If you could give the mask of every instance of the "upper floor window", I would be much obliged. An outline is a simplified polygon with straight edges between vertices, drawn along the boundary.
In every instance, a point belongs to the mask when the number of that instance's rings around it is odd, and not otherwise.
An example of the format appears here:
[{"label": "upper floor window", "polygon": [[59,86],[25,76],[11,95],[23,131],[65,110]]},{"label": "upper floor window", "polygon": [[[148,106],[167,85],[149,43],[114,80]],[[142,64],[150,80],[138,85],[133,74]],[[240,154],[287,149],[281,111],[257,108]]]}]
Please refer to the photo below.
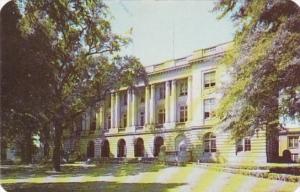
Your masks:
[{"label": "upper floor window", "polygon": [[158,124],[164,124],[165,122],[165,109],[163,108],[164,109],[160,109],[158,113]]},{"label": "upper floor window", "polygon": [[204,140],[204,152],[216,152],[216,136],[212,133],[211,132],[206,134],[205,133]]},{"label": "upper floor window", "polygon": [[107,118],[107,129],[110,129],[111,127],[111,118],[110,114]]},{"label": "upper floor window", "polygon": [[209,99],[205,99],[204,102],[204,119],[207,119],[213,117],[214,113],[213,115],[214,111],[215,105],[215,99],[213,98]]},{"label": "upper floor window", "polygon": [[144,126],[145,121],[145,117],[144,112],[140,112],[140,126]]},{"label": "upper floor window", "polygon": [[125,112],[123,115],[123,127],[127,127],[127,114]]},{"label": "upper floor window", "polygon": [[180,122],[186,122],[187,120],[187,114],[188,116],[187,111],[187,106],[180,106]]},{"label": "upper floor window", "polygon": [[187,94],[187,83],[188,82],[184,81],[180,83],[179,86],[180,91],[179,95],[182,96],[188,95]]},{"label": "upper floor window", "polygon": [[141,95],[140,100],[141,103],[145,103],[145,96],[143,95]]},{"label": "upper floor window", "polygon": [[288,148],[298,148],[298,142],[299,136],[288,136]]},{"label": "upper floor window", "polygon": [[127,93],[123,94],[123,105],[127,105],[127,94],[125,94]]},{"label": "upper floor window", "polygon": [[215,71],[211,71],[213,72],[204,73],[204,88],[209,88],[214,87],[216,83],[215,80]]},{"label": "upper floor window", "polygon": [[245,148],[244,146],[245,150],[246,151],[251,151],[251,142],[250,138],[245,138],[244,140],[244,144]]},{"label": "upper floor window", "polygon": [[165,88],[166,87],[163,86],[159,87],[159,99],[165,99]]},{"label": "upper floor window", "polygon": [[91,117],[91,119],[90,123],[91,121],[90,126],[90,132],[93,133],[96,129],[96,112],[95,111],[91,111],[90,113]]}]

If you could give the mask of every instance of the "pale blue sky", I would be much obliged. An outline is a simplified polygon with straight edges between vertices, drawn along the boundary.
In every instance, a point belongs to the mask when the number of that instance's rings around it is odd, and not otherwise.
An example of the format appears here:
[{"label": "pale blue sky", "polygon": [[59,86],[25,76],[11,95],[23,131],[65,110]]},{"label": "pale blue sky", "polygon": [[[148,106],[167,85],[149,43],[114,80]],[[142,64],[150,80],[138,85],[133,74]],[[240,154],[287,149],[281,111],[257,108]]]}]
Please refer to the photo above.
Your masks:
[{"label": "pale blue sky", "polygon": [[133,28],[131,37],[133,41],[126,49],[123,53],[132,54],[139,58],[144,65],[150,65],[159,63],[170,59],[183,57],[192,53],[192,51],[232,40],[234,33],[234,27],[230,19],[216,20],[218,14],[211,12],[215,1],[211,0],[128,0],[107,0],[106,3],[110,8],[111,13],[113,16],[112,27],[114,32],[121,34],[128,32],[131,27]]}]

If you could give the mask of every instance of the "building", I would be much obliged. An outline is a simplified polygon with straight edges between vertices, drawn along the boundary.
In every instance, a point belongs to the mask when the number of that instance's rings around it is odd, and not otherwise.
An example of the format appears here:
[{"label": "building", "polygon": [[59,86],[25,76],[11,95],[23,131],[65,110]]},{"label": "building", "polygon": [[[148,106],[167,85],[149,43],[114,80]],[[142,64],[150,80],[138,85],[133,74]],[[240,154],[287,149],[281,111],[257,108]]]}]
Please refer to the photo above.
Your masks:
[{"label": "building", "polygon": [[218,90],[221,85],[222,79],[226,77],[225,66],[218,62],[232,43],[225,43],[209,48],[196,50],[189,56],[146,67],[149,79],[149,85],[145,86],[142,82],[136,85],[134,89],[123,88],[113,92],[98,106],[87,109],[86,113],[74,123],[74,129],[64,133],[64,149],[68,151],[74,151],[84,158],[127,157],[125,158],[144,157],[150,158],[158,156],[161,146],[164,145],[168,155],[173,156],[182,150],[186,150],[191,161],[243,163],[249,162],[253,163],[267,162],[267,140],[264,128],[260,128],[253,134],[238,141],[231,139],[230,133],[216,128],[218,123],[214,115],[214,109],[220,98]]}]

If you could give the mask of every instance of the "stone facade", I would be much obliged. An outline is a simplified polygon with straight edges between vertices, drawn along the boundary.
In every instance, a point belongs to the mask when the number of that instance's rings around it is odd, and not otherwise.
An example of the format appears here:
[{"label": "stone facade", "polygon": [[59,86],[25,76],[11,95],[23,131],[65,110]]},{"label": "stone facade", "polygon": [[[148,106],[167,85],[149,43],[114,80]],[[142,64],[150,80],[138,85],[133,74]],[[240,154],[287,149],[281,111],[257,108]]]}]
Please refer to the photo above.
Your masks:
[{"label": "stone facade", "polygon": [[195,51],[189,56],[146,67],[149,79],[149,84],[145,86],[143,82],[138,83],[133,90],[124,87],[116,91],[112,91],[105,101],[101,102],[97,107],[89,108],[77,125],[64,134],[65,141],[64,150],[77,151],[84,158],[91,157],[96,158],[109,157],[113,158],[120,157],[132,158],[137,157],[153,157],[158,155],[161,145],[165,145],[166,153],[175,156],[182,150],[186,150],[190,161],[213,162],[266,162],[266,134],[264,129],[257,129],[256,133],[239,141],[232,140],[229,133],[217,128],[218,123],[214,115],[214,109],[221,97],[218,91],[222,82],[227,80],[226,67],[218,62],[230,46],[230,42],[220,45]]}]

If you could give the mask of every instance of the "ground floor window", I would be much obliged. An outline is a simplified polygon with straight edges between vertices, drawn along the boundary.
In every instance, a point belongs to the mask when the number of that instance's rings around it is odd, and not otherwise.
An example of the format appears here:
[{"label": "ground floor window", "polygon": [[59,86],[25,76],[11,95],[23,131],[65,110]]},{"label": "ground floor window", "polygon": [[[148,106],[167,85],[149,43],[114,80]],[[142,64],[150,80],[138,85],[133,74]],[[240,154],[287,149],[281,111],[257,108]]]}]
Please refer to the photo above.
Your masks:
[{"label": "ground floor window", "polygon": [[291,156],[291,160],[294,162],[298,162],[298,153],[292,153]]},{"label": "ground floor window", "polygon": [[298,142],[299,136],[288,136],[288,147],[291,148],[298,148]]},{"label": "ground floor window", "polygon": [[236,152],[247,151],[251,151],[251,139],[247,137],[246,138],[238,140],[236,143]]},{"label": "ground floor window", "polygon": [[212,133],[208,133],[204,135],[204,152],[216,152],[216,136]]}]

